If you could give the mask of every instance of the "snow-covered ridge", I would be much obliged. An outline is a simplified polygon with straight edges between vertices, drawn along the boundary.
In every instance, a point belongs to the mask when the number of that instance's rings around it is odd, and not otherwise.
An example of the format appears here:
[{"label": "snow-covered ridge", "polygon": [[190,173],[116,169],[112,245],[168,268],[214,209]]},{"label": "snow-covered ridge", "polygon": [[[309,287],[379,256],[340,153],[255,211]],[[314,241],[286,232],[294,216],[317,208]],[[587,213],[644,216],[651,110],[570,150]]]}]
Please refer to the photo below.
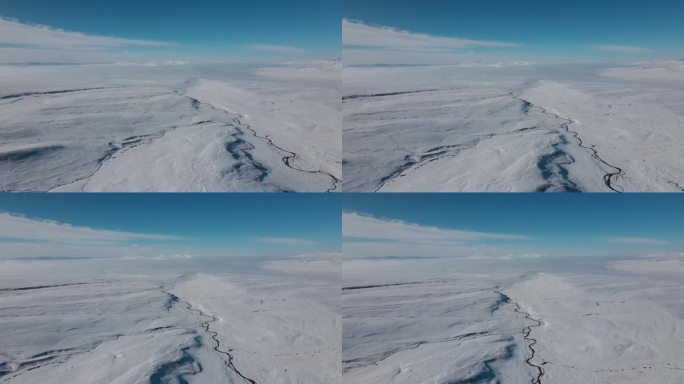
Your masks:
[{"label": "snow-covered ridge", "polygon": [[550,263],[539,261],[471,261],[453,258],[449,260],[353,260],[345,264],[343,288],[343,382],[415,383],[419,382],[536,383],[610,383],[679,382],[684,376],[684,368],[680,363],[684,349],[684,316],[681,310],[681,269],[665,270],[681,260],[659,261],[628,259],[615,263],[609,260],[592,259],[579,269],[561,260]]},{"label": "snow-covered ridge", "polygon": [[[684,149],[684,111],[680,102],[684,95],[683,83],[651,80],[637,81],[616,80],[596,75],[596,68],[575,67],[565,68],[530,66],[503,69],[461,68],[450,66],[426,66],[422,67],[351,67],[343,70],[344,191],[415,192],[497,191],[504,192],[561,191],[684,191],[684,165],[681,154]],[[671,62],[669,67],[681,69],[681,62]]]},{"label": "snow-covered ridge", "polygon": [[0,190],[13,191],[335,191],[341,176],[341,155],[339,125],[339,82],[322,81],[313,74],[289,81],[256,78],[251,72],[253,68],[172,63],[130,63],[123,65],[0,67],[0,125]]},{"label": "snow-covered ridge", "polygon": [[568,277],[546,273],[514,285],[505,292],[523,304],[542,324],[531,332],[535,342],[536,357],[533,362],[542,367],[543,374],[541,382],[567,383],[571,382],[598,383],[608,382],[631,383],[656,382],[675,382],[681,379],[684,368],[680,365],[683,341],[681,331],[684,318],[672,307],[680,300],[675,293],[681,286],[668,279],[657,281],[652,275],[645,278],[633,276],[626,278],[606,276],[576,275]]},{"label": "snow-covered ridge", "polygon": [[162,263],[140,259],[96,260],[62,260],[0,261],[0,332],[4,335],[0,356],[0,383],[107,383],[124,384],[145,382],[154,383],[332,383],[340,381],[341,328],[338,309],[340,286],[339,279],[326,273],[299,271],[295,274],[262,270],[229,263],[213,263],[210,270],[188,273],[191,268],[197,271],[197,260],[167,259]]}]

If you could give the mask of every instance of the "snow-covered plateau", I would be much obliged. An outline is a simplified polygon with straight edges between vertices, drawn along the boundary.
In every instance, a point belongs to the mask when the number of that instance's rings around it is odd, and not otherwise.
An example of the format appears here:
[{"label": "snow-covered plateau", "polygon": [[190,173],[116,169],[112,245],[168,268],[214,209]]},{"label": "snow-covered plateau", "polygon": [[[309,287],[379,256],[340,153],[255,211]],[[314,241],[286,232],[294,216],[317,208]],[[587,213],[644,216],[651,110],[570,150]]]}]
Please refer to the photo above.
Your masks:
[{"label": "snow-covered plateau", "polygon": [[342,321],[343,331],[343,383],[534,383],[681,383],[684,378],[684,299],[681,294],[684,284],[681,279],[682,263],[679,259],[578,260],[574,262],[533,260],[418,259],[346,259],[343,268]]},{"label": "snow-covered plateau", "polygon": [[[338,311],[340,292],[340,255],[322,255],[305,259],[265,260],[256,264],[252,261],[205,261],[181,258],[171,260],[115,259],[44,259],[0,261],[0,332],[2,336],[0,351],[0,383],[103,383],[338,383],[341,373],[341,324]],[[336,267],[320,268],[328,264]]]},{"label": "snow-covered plateau", "polygon": [[291,65],[263,67],[243,64],[124,63],[107,65],[0,65],[0,191],[250,191],[336,191],[341,178],[340,85],[340,61],[321,61]]},{"label": "snow-covered plateau", "polygon": [[543,191],[684,191],[684,72],[684,61],[644,62],[624,67],[582,64],[508,66],[497,67],[429,66],[397,66],[345,67],[343,71],[343,157],[344,191],[412,192],[489,191],[520,192]]}]

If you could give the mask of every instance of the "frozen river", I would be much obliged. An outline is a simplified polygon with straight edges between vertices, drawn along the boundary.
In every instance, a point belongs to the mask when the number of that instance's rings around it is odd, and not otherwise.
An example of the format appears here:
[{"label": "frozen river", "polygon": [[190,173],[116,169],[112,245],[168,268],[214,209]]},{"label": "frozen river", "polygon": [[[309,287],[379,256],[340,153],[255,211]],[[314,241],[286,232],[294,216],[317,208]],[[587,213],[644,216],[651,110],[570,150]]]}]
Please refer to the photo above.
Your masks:
[{"label": "frozen river", "polygon": [[684,187],[684,165],[681,154],[684,149],[684,110],[680,101],[684,96],[684,75],[682,62],[656,62],[633,67],[613,68],[597,65],[531,65],[494,68],[469,68],[451,66],[345,67],[343,77],[344,190],[399,192],[404,191],[493,191],[516,192],[549,191],[681,191]]},{"label": "frozen river", "polygon": [[335,191],[341,178],[341,159],[339,117],[340,63],[333,60],[276,67],[266,67],[232,64],[149,64],[0,66],[0,190],[9,191],[278,191]]}]

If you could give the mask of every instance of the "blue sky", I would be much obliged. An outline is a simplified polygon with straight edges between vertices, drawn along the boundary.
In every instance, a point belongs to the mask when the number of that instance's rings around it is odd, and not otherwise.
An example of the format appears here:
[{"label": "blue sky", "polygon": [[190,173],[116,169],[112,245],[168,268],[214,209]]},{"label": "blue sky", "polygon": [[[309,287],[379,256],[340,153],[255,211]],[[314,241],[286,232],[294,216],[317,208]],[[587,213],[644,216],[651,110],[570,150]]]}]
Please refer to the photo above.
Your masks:
[{"label": "blue sky", "polygon": [[485,52],[493,59],[544,61],[598,61],[631,60],[649,57],[663,57],[676,58],[684,55],[684,2],[673,0],[601,0],[597,1],[581,0],[565,1],[531,0],[522,2],[502,0],[462,1],[434,0],[417,1],[403,0],[345,0],[342,11],[344,18],[362,22],[367,25],[387,27],[437,37],[447,37],[518,44],[513,47],[493,47],[471,45],[452,50],[462,53]]},{"label": "blue sky", "polygon": [[153,256],[157,253],[179,252],[203,255],[261,255],[272,254],[293,255],[311,252],[334,252],[340,249],[340,202],[336,195],[306,194],[45,194],[2,195],[0,202],[0,247],[5,254],[16,243],[46,244],[49,248],[69,245],[68,249],[80,249],[86,246],[107,245],[103,253],[116,255],[119,249],[134,247],[140,252]]},{"label": "blue sky", "polygon": [[[125,44],[109,47],[110,51],[126,51],[120,56],[153,59],[212,61],[256,61],[339,57],[341,40],[340,21],[340,3],[336,0],[301,0],[290,2],[275,0],[230,1],[220,0],[147,0],[143,1],[127,0],[108,1],[96,0],[61,0],[57,2],[50,0],[0,0],[0,17],[29,25],[40,25],[71,32],[77,32],[89,36],[101,36],[169,43],[174,45],[164,46]],[[4,34],[0,24],[0,46],[23,46]],[[38,34],[42,31],[28,30],[22,34]],[[28,48],[37,49],[39,41]],[[74,55],[75,61],[84,54]]]},{"label": "blue sky", "polygon": [[[435,243],[453,244],[457,252],[490,252],[494,255],[505,253],[561,255],[644,255],[667,252],[684,252],[684,197],[676,194],[548,194],[394,194],[376,195],[351,194],[343,196],[345,251],[348,242],[402,242],[402,236],[411,236],[428,254]],[[368,228],[368,235],[364,235],[359,228]],[[402,244],[405,249],[412,244]]]}]

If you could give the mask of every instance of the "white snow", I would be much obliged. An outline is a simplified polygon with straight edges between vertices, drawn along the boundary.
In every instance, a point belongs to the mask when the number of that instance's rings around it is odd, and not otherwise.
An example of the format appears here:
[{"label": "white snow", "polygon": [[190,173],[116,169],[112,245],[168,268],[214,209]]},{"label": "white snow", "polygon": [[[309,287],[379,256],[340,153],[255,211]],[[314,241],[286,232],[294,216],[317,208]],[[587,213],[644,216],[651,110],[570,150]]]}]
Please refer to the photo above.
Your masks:
[{"label": "white snow", "polygon": [[[201,383],[216,382],[239,383],[337,383],[340,375],[341,326],[339,316],[340,274],[316,271],[278,272],[259,267],[264,260],[172,259],[162,260],[110,258],[106,259],[0,260],[0,331],[3,335],[0,350],[0,382],[7,383]],[[267,261],[286,265],[289,259]],[[336,258],[328,254],[323,260]]]},{"label": "white snow", "polygon": [[[684,163],[681,155],[684,151],[684,110],[680,101],[684,96],[684,81],[629,80],[600,75],[606,71],[600,67],[575,65],[559,66],[534,65],[496,68],[467,68],[455,66],[364,67],[345,67],[343,71],[343,113],[344,191],[472,191],[680,191],[684,189]],[[675,64],[657,67],[677,78],[682,79]]]},{"label": "white snow", "polygon": [[624,173],[615,179],[616,186],[622,191],[681,191],[684,174],[684,159],[681,155],[684,151],[684,106],[679,102],[684,96],[684,88],[673,89],[650,86],[620,84],[609,88],[595,84],[568,85],[563,83],[542,81],[535,87],[525,91],[521,96],[534,104],[542,105],[550,111],[559,115],[573,120],[572,127],[587,143],[591,143],[605,161],[621,168]]},{"label": "white snow", "polygon": [[202,311],[215,315],[219,319],[210,325],[211,329],[218,333],[220,341],[231,348],[235,366],[246,376],[258,383],[313,383],[338,382],[340,373],[341,327],[336,308],[339,302],[339,280],[333,282],[293,279],[267,280],[242,278],[240,286],[212,276],[200,275],[194,279],[177,285],[173,292]]},{"label": "white snow", "polygon": [[309,78],[307,79],[316,78],[340,82],[341,76],[342,64],[340,60],[320,60],[318,61],[296,62],[291,62],[284,66],[274,67],[268,67],[260,68],[255,71],[256,75],[278,78],[296,79]]},{"label": "white snow", "polygon": [[671,81],[672,80],[684,81],[684,60],[661,60],[657,61],[640,62],[630,66],[624,67],[609,68],[601,72],[603,75],[626,79],[640,79],[663,80]]},{"label": "white snow", "polygon": [[682,284],[674,280],[637,277],[590,276],[585,275],[564,277],[556,275],[542,274],[515,285],[505,292],[520,302],[524,309],[543,322],[542,326],[533,329],[532,335],[537,341],[535,348],[540,356],[535,358],[537,364],[544,364],[544,382],[565,383],[575,382],[592,383],[643,383],[647,382],[670,383],[680,382],[684,376],[684,368],[680,365],[684,357],[684,335],[681,330],[684,323],[684,313],[681,308],[681,294]]},{"label": "white snow", "polygon": [[[341,174],[341,157],[339,125],[339,66],[303,65],[291,70],[301,74],[293,78],[276,72],[267,77],[258,75],[259,67],[238,65],[179,64],[169,65],[96,65],[34,66],[0,66],[0,189],[14,191],[333,191]],[[318,71],[310,74],[309,67]]]},{"label": "white snow", "polygon": [[337,253],[324,254],[319,253],[315,254],[306,254],[295,258],[283,260],[273,260],[262,263],[262,268],[278,271],[294,273],[307,273],[312,272],[339,275],[342,267],[342,262],[341,255]]},{"label": "white snow", "polygon": [[663,268],[651,268],[661,262],[638,259],[548,260],[543,258],[511,261],[470,260],[456,257],[433,259],[423,257],[419,259],[346,259],[343,268],[343,382],[408,383],[461,382],[494,383],[679,383],[684,377],[684,343],[681,269],[664,270],[680,260],[668,260]]},{"label": "white snow", "polygon": [[503,298],[491,277],[460,272],[459,262],[433,259],[409,260],[345,260],[342,315],[343,319],[343,383],[406,383],[483,382],[529,383],[533,372],[525,368],[523,344],[521,333],[523,320]]}]

